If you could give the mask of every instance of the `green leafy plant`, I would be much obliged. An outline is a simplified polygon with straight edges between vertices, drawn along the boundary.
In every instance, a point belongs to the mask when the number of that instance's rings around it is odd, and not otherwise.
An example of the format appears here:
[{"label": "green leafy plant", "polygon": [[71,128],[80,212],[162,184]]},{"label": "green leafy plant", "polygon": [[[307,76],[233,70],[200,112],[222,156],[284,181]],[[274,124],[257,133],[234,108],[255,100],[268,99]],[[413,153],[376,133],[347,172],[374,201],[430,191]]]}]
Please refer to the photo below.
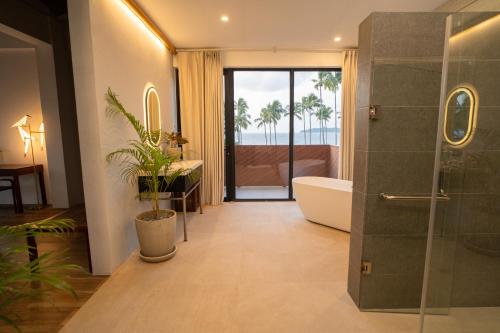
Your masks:
[{"label": "green leafy plant", "polygon": [[158,146],[151,144],[151,142],[157,142],[161,134],[160,131],[156,131],[148,132],[138,119],[132,114],[126,111],[114,92],[109,87],[106,96],[106,100],[108,104],[106,110],[109,116],[113,116],[120,115],[126,119],[136,132],[138,139],[128,140],[128,146],[123,148],[118,149],[108,154],[106,158],[107,162],[118,161],[122,167],[121,171],[121,175],[124,180],[131,184],[137,184],[139,176],[143,176],[147,190],[146,192],[150,194],[152,198],[152,206],[156,219],[162,218],[161,211],[159,205],[159,192],[165,191],[172,182],[186,170],[182,168],[173,168],[172,164],[177,160],[177,156],[170,156],[163,152]]},{"label": "green leafy plant", "polygon": [[26,255],[35,248],[26,244],[26,238],[49,233],[58,235],[74,229],[74,221],[67,219],[47,220],[13,226],[0,226],[0,320],[11,326],[19,332],[20,330],[15,322],[20,319],[12,310],[12,305],[20,301],[48,294],[56,290],[64,291],[72,294],[76,297],[74,290],[64,278],[65,273],[72,270],[82,270],[80,266],[65,263],[66,259],[51,252],[46,252],[33,261],[28,261]]}]

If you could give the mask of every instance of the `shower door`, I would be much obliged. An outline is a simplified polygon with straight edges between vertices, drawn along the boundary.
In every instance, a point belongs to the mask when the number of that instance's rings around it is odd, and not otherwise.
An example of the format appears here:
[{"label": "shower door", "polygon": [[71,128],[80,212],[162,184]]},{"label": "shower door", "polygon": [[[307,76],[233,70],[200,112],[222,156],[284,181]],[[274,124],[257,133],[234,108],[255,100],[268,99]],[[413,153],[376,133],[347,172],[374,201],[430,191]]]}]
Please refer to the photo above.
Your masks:
[{"label": "shower door", "polygon": [[[428,333],[440,332],[461,333],[500,333],[500,13],[457,13],[448,17],[443,67],[438,135],[428,240],[421,310],[421,332]],[[442,196],[446,196],[450,199],[442,203]]]}]

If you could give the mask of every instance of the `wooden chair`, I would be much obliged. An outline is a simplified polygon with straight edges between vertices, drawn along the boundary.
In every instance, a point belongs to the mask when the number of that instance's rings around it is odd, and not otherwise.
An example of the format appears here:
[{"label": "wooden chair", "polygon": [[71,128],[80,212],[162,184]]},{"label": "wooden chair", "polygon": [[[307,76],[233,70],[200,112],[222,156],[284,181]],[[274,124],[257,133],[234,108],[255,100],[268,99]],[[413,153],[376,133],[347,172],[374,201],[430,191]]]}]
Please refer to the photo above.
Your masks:
[{"label": "wooden chair", "polygon": [[18,212],[18,209],[19,201],[15,192],[14,187],[14,181],[13,179],[5,178],[0,178],[0,192],[10,190],[12,194],[14,206],[15,211]]}]

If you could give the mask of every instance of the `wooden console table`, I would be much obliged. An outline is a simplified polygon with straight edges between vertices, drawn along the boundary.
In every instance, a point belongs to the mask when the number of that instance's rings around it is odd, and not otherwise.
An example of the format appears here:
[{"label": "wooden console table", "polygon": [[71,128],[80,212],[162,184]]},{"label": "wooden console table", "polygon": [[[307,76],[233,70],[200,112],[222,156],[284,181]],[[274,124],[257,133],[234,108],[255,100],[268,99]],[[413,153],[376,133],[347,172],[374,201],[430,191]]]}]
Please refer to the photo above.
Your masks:
[{"label": "wooden console table", "polygon": [[[186,217],[187,213],[186,206],[186,200],[193,192],[196,188],[200,188],[198,192],[200,205],[200,214],[203,214],[203,210],[202,187],[203,161],[199,160],[185,160],[172,163],[172,169],[175,170],[181,169],[185,170],[176,180],[162,191],[169,193],[167,196],[160,198],[160,200],[178,201],[182,201],[183,217],[184,241],[187,241]],[[139,184],[139,200],[151,200],[151,198],[145,195],[147,187],[144,180],[140,178],[146,178],[143,176],[139,176],[138,186]],[[181,197],[173,197],[173,192],[181,193]],[[160,176],[160,183],[164,181],[162,176]]]},{"label": "wooden console table", "polygon": [[18,199],[19,204],[16,208],[16,213],[22,213],[24,212],[20,185],[19,176],[37,173],[39,183],[42,202],[43,205],[47,205],[46,191],[45,188],[43,172],[43,165],[39,164],[35,165],[35,166],[27,164],[0,164],[0,177],[13,177],[13,182],[15,195]]}]

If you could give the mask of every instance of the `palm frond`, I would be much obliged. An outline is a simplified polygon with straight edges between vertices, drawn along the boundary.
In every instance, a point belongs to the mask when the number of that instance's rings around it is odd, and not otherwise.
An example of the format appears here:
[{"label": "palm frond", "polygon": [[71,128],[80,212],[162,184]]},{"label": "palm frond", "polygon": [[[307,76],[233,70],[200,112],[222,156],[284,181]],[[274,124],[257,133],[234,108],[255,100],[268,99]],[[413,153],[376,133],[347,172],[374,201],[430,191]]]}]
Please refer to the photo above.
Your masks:
[{"label": "palm frond", "polygon": [[140,137],[141,141],[145,142],[149,140],[150,136],[148,132],[138,119],[136,119],[134,115],[126,111],[122,104],[118,99],[116,94],[109,88],[108,88],[106,96],[106,100],[108,104],[106,110],[109,115],[113,116],[117,114],[120,114],[127,118],[127,119],[134,129],[139,137]]},{"label": "palm frond", "polygon": [[[20,317],[11,312],[11,306],[18,301],[50,293],[55,290],[61,290],[72,294],[76,297],[74,290],[64,277],[65,273],[72,270],[81,270],[81,266],[66,264],[67,259],[58,254],[51,252],[45,253],[32,261],[27,261],[25,256],[19,255],[28,253],[32,248],[24,243],[25,238],[48,233],[59,235],[68,231],[74,230],[74,221],[69,219],[58,219],[27,223],[15,226],[0,226],[0,239],[2,243],[0,250],[0,320],[15,329],[20,330],[15,321]],[[38,287],[32,288],[32,282],[37,282]]]},{"label": "palm frond", "polygon": [[160,148],[152,144],[162,139],[165,135],[158,131],[148,132],[142,124],[131,113],[127,112],[118,99],[116,94],[112,90],[108,88],[106,99],[108,105],[106,109],[109,115],[113,116],[119,114],[126,118],[130,124],[135,130],[138,136],[139,140],[128,140],[128,147],[120,148],[106,155],[107,162],[118,161],[121,166],[121,177],[127,182],[133,184],[138,181],[139,176],[144,176],[140,184],[146,186],[148,192],[153,194],[153,208],[158,218],[159,210],[158,192],[165,189],[159,178],[162,174],[167,184],[172,182],[185,171],[183,170],[171,170],[172,163],[176,161],[177,157],[164,154]]}]

